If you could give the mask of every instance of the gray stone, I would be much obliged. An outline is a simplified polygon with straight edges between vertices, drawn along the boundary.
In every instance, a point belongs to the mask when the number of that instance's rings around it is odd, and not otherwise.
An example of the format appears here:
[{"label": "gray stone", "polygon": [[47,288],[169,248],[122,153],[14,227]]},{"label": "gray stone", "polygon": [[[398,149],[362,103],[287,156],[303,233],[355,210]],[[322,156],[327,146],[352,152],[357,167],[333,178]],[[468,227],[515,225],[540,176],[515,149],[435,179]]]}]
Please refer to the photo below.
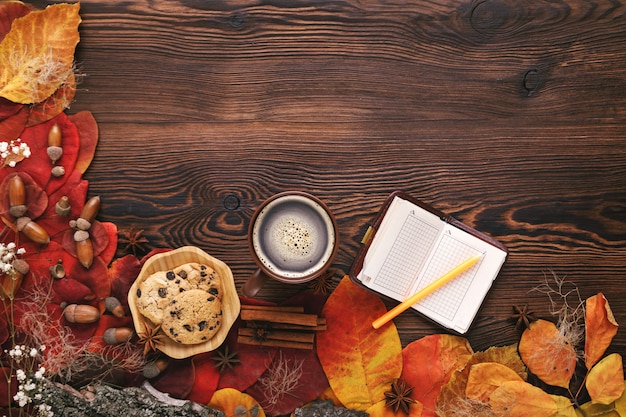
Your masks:
[{"label": "gray stone", "polygon": [[83,395],[70,388],[52,383],[48,383],[43,391],[45,403],[50,406],[55,417],[225,417],[223,412],[193,402],[174,399],[153,389],[140,388],[136,387],[119,389],[104,385],[95,386],[89,396]]},{"label": "gray stone", "polygon": [[295,417],[368,417],[369,413],[334,406],[331,401],[325,400],[320,400],[318,401],[314,401],[305,407],[297,408],[294,412]]}]

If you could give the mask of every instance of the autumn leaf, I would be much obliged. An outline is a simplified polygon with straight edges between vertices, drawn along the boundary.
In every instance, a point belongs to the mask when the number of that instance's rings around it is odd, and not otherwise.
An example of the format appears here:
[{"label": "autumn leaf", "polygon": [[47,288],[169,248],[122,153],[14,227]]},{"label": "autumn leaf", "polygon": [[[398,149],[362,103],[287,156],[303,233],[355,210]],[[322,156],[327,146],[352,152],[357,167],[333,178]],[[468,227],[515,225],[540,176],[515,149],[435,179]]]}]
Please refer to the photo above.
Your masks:
[{"label": "autumn leaf", "polygon": [[224,412],[226,416],[247,416],[265,417],[265,413],[263,409],[256,401],[253,397],[249,395],[232,388],[224,388],[216,391],[208,405],[210,407]]},{"label": "autumn leaf", "polygon": [[91,112],[87,111],[81,111],[73,115],[70,115],[69,118],[75,125],[78,131],[80,139],[80,146],[76,163],[75,170],[84,173],[92,162],[96,149],[99,137],[99,132],[97,123]]},{"label": "autumn leaf", "polygon": [[614,353],[604,358],[595,365],[589,372],[586,381],[586,387],[591,398],[594,404],[602,404],[606,405],[620,398],[624,392],[624,375],[622,363],[622,358],[620,354]]},{"label": "autumn leaf", "polygon": [[453,372],[463,368],[472,355],[473,351],[467,340],[462,337],[444,334],[430,335],[410,343],[403,350],[403,370],[400,378],[415,388],[411,396],[423,404],[423,416],[435,417],[436,401],[443,385],[447,383]]},{"label": "autumn leaf", "polygon": [[322,312],[327,322],[327,330],[317,334],[317,354],[331,386],[337,397],[348,408],[363,411],[385,398],[383,393],[389,389],[390,383],[400,376],[402,369],[402,348],[396,326],[392,322],[375,331],[371,325],[372,321],[385,313],[386,309],[380,298],[373,293],[357,286],[346,276],[342,280],[329,298]]},{"label": "autumn leaf", "polygon": [[466,395],[466,389],[470,370],[472,365],[480,363],[491,362],[499,363],[513,369],[524,381],[527,376],[526,369],[518,354],[518,345],[510,345],[502,347],[493,347],[483,351],[474,353],[462,370],[454,372],[450,378],[449,382],[442,387],[441,392],[437,400],[437,414],[440,417],[473,416],[490,417],[498,417],[489,405],[468,399]]},{"label": "autumn leaf", "polygon": [[60,88],[43,101],[30,106],[30,111],[27,123],[27,127],[43,123],[55,117],[62,112],[69,108],[76,95],[76,74],[70,73],[68,78]]},{"label": "autumn leaf", "polygon": [[489,400],[492,409],[501,415],[509,417],[552,417],[558,410],[556,402],[551,396],[539,388],[524,381],[510,381],[504,383],[491,393]]},{"label": "autumn leaf", "polygon": [[0,43],[0,95],[16,103],[29,104],[38,103],[49,97],[63,85],[72,74],[75,48],[79,40],[78,26],[81,20],[78,13],[80,5],[77,3],[52,5],[41,11],[35,11],[14,20],[9,32]]},{"label": "autumn leaf", "polygon": [[8,34],[11,28],[12,23],[16,18],[24,16],[30,13],[30,9],[24,3],[17,1],[5,1],[0,4],[0,41]]},{"label": "autumn leaf", "polygon": [[466,390],[466,395],[469,399],[483,402],[487,402],[492,392],[506,382],[515,381],[524,381],[517,373],[507,366],[493,362],[486,362],[473,365],[470,368]]},{"label": "autumn leaf", "polygon": [[596,295],[591,297],[586,300],[585,315],[585,364],[587,369],[591,369],[602,356],[612,341],[617,332],[618,325],[614,317],[608,302],[601,292]]},{"label": "autumn leaf", "polygon": [[[595,417],[621,417],[625,415],[613,404],[607,405],[598,404],[594,404],[590,401],[579,407],[581,412],[577,412],[577,417],[586,417],[590,416]],[[584,414],[581,413],[584,412]]]},{"label": "autumn leaf", "polygon": [[[620,397],[615,402],[615,408],[619,413],[622,416],[626,416],[626,388],[625,390]],[[626,381],[624,381],[625,389],[626,387]]]},{"label": "autumn leaf", "polygon": [[531,323],[528,329],[522,334],[519,345],[519,351],[522,359],[532,373],[549,385],[567,388],[570,380],[575,371],[577,356],[574,348],[564,337],[553,323],[545,320],[538,320]]},{"label": "autumn leaf", "polygon": [[558,409],[557,414],[551,417],[583,417],[575,408],[570,399],[562,396],[556,395],[550,395],[554,400]]},{"label": "autumn leaf", "polygon": [[216,352],[208,352],[196,355],[192,359],[192,364],[195,371],[194,374],[195,376],[191,390],[186,399],[203,404],[205,404],[209,402],[217,388],[220,377],[220,372],[214,365],[212,357]]}]

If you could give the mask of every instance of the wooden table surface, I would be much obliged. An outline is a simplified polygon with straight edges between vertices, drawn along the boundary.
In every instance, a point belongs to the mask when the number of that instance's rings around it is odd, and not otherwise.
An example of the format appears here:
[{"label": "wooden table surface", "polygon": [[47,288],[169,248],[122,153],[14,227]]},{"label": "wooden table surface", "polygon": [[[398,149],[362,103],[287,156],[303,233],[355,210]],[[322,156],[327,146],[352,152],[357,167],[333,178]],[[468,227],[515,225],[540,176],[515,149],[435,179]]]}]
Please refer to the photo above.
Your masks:
[{"label": "wooden table surface", "polygon": [[[144,229],[150,248],[196,245],[229,264],[240,286],[255,269],[245,236],[254,209],[267,197],[287,189],[311,192],[326,202],[338,219],[341,244],[333,267],[335,284],[347,273],[359,247],[359,240],[389,192],[402,189],[505,243],[511,253],[467,337],[475,350],[517,342],[520,332],[509,318],[513,305],[528,305],[539,317],[550,318],[548,297],[531,290],[555,274],[578,286],[582,299],[601,291],[608,297],[617,321],[626,326],[626,7],[621,1],[417,0],[236,0],[118,1],[83,0],[77,63],[84,76],[75,102],[68,113],[91,110],[99,124],[100,140],[94,162],[86,173],[91,195],[102,196],[101,220],[114,222],[120,229]],[[441,330],[413,313],[405,313],[396,320],[404,344]],[[305,287],[270,284],[259,297],[279,302]],[[610,350],[626,353],[626,332],[621,330]]]}]

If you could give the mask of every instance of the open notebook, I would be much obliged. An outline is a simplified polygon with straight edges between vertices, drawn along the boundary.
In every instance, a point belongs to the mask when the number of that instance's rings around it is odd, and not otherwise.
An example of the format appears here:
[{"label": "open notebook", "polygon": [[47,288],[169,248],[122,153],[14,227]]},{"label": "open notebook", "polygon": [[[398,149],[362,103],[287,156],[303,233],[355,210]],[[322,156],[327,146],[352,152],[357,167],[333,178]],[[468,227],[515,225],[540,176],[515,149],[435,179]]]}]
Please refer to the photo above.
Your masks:
[{"label": "open notebook", "polygon": [[369,241],[354,266],[350,276],[362,285],[374,291],[399,301],[403,301],[472,256],[480,255],[480,261],[445,285],[411,307],[442,326],[460,334],[466,333],[507,256],[507,250],[502,244],[421,202],[401,192],[397,192],[391,195],[372,229]]}]

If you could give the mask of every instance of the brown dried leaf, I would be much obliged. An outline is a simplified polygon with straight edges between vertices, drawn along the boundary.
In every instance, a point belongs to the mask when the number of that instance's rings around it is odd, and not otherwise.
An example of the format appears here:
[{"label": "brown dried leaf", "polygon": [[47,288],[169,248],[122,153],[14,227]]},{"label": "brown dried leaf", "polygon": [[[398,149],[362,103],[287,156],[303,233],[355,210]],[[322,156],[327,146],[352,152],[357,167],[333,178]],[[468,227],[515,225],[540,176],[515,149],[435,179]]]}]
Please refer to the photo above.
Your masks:
[{"label": "brown dried leaf", "polygon": [[528,366],[529,370],[544,382],[550,385],[567,388],[571,378],[575,371],[577,356],[574,348],[559,331],[554,323],[543,320],[536,320],[522,334],[519,346],[519,352],[524,363]]},{"label": "brown dried leaf", "polygon": [[81,20],[78,13],[80,5],[76,4],[60,4],[48,6],[45,10],[32,12],[14,20],[10,31],[0,43],[0,95],[16,103],[29,104],[38,103],[49,97],[63,85],[73,71],[74,51],[79,40],[78,27]]},{"label": "brown dried leaf", "polygon": [[596,295],[591,297],[586,300],[585,317],[585,364],[587,369],[591,369],[603,355],[617,333],[618,325],[614,317],[608,302],[608,301],[601,292]]}]

